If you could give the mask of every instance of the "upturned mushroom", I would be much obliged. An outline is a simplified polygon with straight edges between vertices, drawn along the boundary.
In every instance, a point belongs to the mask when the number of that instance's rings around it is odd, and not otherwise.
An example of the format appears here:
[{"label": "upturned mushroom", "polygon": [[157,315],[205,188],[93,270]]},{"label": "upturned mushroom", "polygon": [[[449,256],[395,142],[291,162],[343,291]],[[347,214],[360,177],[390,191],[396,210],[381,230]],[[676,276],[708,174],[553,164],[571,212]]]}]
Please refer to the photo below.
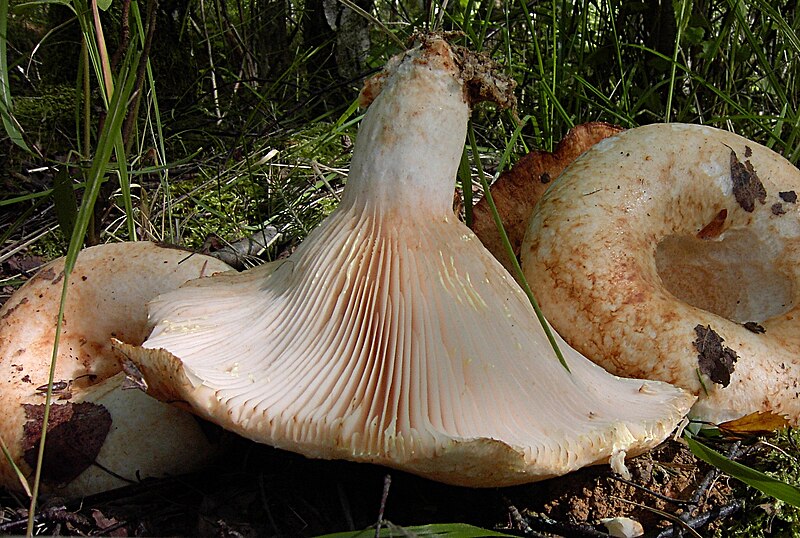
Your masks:
[{"label": "upturned mushroom", "polygon": [[[567,166],[596,143],[622,131],[621,127],[601,122],[590,122],[577,125],[570,129],[552,152],[541,150],[534,150],[520,158],[511,169],[504,171],[490,187],[492,197],[513,252],[518,256],[535,205],[545,191]],[[486,248],[513,274],[514,269],[496,224],[486,197],[482,197],[473,207],[474,216],[471,228]]]},{"label": "upturned mushroom", "polygon": [[[142,342],[148,334],[146,302],[163,292],[174,289],[185,281],[229,269],[227,265],[213,258],[145,242],[102,245],[81,250],[70,278],[57,359],[42,474],[43,488],[63,496],[83,496],[125,485],[138,479],[192,471],[208,460],[215,450],[193,416],[146,396],[139,390],[123,390],[122,356],[111,348],[111,338],[115,336],[130,342]],[[0,311],[0,384],[0,435],[14,464],[30,479],[36,463],[57,320],[63,285],[63,258],[46,265],[8,300]],[[21,489],[21,483],[7,458],[0,458],[0,484],[11,489]]]},{"label": "upturned mushroom", "polygon": [[792,424],[800,424],[800,208],[797,202],[800,170],[774,152],[736,134],[700,125],[660,124],[633,129],[599,142],[566,170],[537,204],[522,249],[522,265],[527,278],[539,284],[536,295],[546,316],[565,339],[585,355],[617,375],[656,379],[676,384],[700,396],[691,415],[716,423],[759,412],[786,416]]},{"label": "upturned mushroom", "polygon": [[239,274],[222,275],[190,283],[153,301],[150,312],[155,329],[142,347],[119,344],[140,369],[153,395],[168,401],[181,400],[196,413],[248,438],[316,458],[337,458],[382,464],[452,484],[480,487],[511,485],[548,478],[588,465],[611,461],[622,471],[624,457],[652,448],[671,432],[695,398],[667,384],[613,377],[560,342],[570,372],[559,363],[523,291],[469,230],[456,219],[451,208],[455,177],[465,138],[470,96],[480,94],[481,71],[476,60],[433,36],[389,62],[387,69],[367,86],[366,94],[377,95],[361,124],[346,189],[339,207],[302,243],[289,259]]}]

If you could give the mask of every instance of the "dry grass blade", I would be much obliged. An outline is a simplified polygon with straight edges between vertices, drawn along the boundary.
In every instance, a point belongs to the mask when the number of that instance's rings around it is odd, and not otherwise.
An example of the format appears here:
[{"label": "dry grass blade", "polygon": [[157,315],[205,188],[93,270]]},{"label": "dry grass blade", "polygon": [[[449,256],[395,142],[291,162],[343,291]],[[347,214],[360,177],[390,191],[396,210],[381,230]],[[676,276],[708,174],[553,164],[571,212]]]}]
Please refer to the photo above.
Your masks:
[{"label": "dry grass blade", "polygon": [[25,493],[29,498],[32,497],[32,493],[31,488],[25,476],[16,464],[11,456],[7,446],[1,435],[0,438],[0,448],[2,451],[7,463],[11,466],[19,480],[20,483]]}]

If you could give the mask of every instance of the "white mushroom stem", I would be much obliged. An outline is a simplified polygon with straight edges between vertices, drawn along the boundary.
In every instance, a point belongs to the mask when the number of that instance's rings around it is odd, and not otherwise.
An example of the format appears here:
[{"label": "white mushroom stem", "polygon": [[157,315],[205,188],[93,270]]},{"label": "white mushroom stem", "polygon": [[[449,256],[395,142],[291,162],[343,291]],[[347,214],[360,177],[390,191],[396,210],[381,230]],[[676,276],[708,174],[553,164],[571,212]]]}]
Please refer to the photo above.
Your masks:
[{"label": "white mushroom stem", "polygon": [[666,437],[691,405],[693,397],[664,383],[614,378],[559,341],[573,374],[559,364],[524,293],[451,211],[453,184],[465,136],[469,107],[450,46],[438,39],[429,39],[393,63],[382,79],[384,86],[361,125],[347,188],[340,206],[287,260],[236,275],[224,275],[191,283],[154,301],[150,312],[155,328],[143,348],[125,347],[159,398],[184,400],[197,413],[246,437],[310,456],[380,463],[450,483],[473,486],[498,486],[534,481],[647,450]]}]

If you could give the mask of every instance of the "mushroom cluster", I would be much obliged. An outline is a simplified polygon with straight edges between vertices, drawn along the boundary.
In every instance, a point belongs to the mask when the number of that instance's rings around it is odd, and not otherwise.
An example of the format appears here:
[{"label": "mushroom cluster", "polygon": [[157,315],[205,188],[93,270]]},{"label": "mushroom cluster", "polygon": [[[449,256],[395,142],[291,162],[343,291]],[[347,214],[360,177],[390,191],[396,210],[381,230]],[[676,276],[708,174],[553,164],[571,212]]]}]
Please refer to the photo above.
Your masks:
[{"label": "mushroom cluster", "polygon": [[512,278],[452,212],[452,194],[470,110],[469,96],[483,94],[464,69],[464,53],[437,37],[429,37],[392,61],[364,92],[375,97],[361,125],[342,204],[287,259],[236,274],[223,274],[191,282],[151,302],[152,333],[142,346],[117,344],[138,365],[151,394],[163,400],[182,403],[195,413],[248,438],[316,458],[337,458],[383,464],[452,484],[478,487],[511,485],[557,476],[586,465],[610,461],[620,471],[625,457],[648,450],[667,437],[692,404],[695,397],[668,384],[612,376],[557,339],[570,371],[559,363],[525,295]]},{"label": "mushroom cluster", "polygon": [[661,124],[632,129],[598,143],[566,169],[535,207],[520,256],[526,277],[537,284],[536,295],[547,318],[571,345],[613,373],[671,382],[700,396],[691,413],[701,419],[717,423],[760,411],[785,416],[794,424],[800,423],[800,207],[797,202],[800,170],[769,149],[729,132],[697,125]]},{"label": "mushroom cluster", "polygon": [[[147,302],[162,293],[175,288],[187,281],[230,268],[214,258],[144,242],[101,245],[81,251],[70,277],[58,350],[42,472],[43,489],[65,496],[83,496],[125,485],[139,479],[188,472],[207,462],[215,450],[194,417],[146,396],[139,390],[124,390],[123,357],[111,347],[112,336],[137,344],[147,337]],[[64,276],[64,258],[46,265],[8,300],[0,311],[0,421],[0,435],[15,466],[29,479],[37,460],[51,360]],[[19,490],[22,486],[10,462],[0,457],[0,485]]]}]

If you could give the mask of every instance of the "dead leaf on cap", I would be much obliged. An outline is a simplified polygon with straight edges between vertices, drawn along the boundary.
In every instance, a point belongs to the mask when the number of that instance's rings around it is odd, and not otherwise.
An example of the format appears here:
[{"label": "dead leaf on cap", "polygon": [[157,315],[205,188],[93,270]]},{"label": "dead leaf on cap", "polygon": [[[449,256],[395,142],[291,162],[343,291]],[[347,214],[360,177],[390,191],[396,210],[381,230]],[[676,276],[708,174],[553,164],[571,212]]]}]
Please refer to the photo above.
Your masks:
[{"label": "dead leaf on cap", "polygon": [[126,376],[122,384],[121,389],[124,390],[137,389],[146,393],[148,390],[148,385],[142,373],[136,365],[126,356],[122,359],[122,368]]},{"label": "dead leaf on cap", "polygon": [[713,382],[726,388],[730,383],[731,375],[734,371],[734,365],[738,358],[736,352],[730,348],[722,345],[724,339],[708,326],[697,325],[694,329],[697,337],[693,344],[698,353],[699,370]]},{"label": "dead leaf on cap", "polygon": [[737,419],[725,422],[718,425],[719,429],[724,433],[736,437],[745,437],[767,435],[772,433],[778,430],[787,428],[790,424],[786,417],[770,412],[755,412]]},{"label": "dead leaf on cap", "polygon": [[[510,169],[502,173],[496,182],[490,188],[492,196],[514,252],[518,254],[534,207],[550,184],[560,175],[567,166],[598,142],[623,131],[621,127],[601,122],[591,122],[574,126],[559,143],[554,152],[540,151],[533,151],[524,156]],[[513,272],[513,267],[507,255],[488,204],[484,198],[475,203],[472,229],[489,251],[509,270]]]},{"label": "dead leaf on cap", "polygon": [[718,212],[714,218],[697,233],[697,238],[704,240],[713,239],[719,237],[724,229],[725,222],[727,218],[728,213],[727,209],[724,208]]},{"label": "dead leaf on cap", "polygon": [[[762,204],[766,202],[766,191],[750,161],[746,159],[743,164],[738,158],[734,150],[731,149],[730,163],[731,169],[731,178],[733,185],[733,192],[736,199],[740,206],[747,212],[753,212],[755,208],[755,201],[757,200]],[[750,148],[746,148],[746,156]]]},{"label": "dead leaf on cap", "polygon": [[[42,480],[49,484],[60,485],[68,483],[77,477],[94,462],[108,434],[112,422],[111,415],[105,407],[94,403],[84,402],[75,404],[71,403],[51,405],[46,438],[44,460],[42,466]],[[23,429],[22,447],[24,460],[34,469],[36,465],[41,436],[45,404],[24,404],[26,419]]]},{"label": "dead leaf on cap", "polygon": [[762,334],[766,333],[766,329],[761,325],[756,322],[752,321],[748,321],[743,324],[744,328],[754,333],[758,334]]}]

